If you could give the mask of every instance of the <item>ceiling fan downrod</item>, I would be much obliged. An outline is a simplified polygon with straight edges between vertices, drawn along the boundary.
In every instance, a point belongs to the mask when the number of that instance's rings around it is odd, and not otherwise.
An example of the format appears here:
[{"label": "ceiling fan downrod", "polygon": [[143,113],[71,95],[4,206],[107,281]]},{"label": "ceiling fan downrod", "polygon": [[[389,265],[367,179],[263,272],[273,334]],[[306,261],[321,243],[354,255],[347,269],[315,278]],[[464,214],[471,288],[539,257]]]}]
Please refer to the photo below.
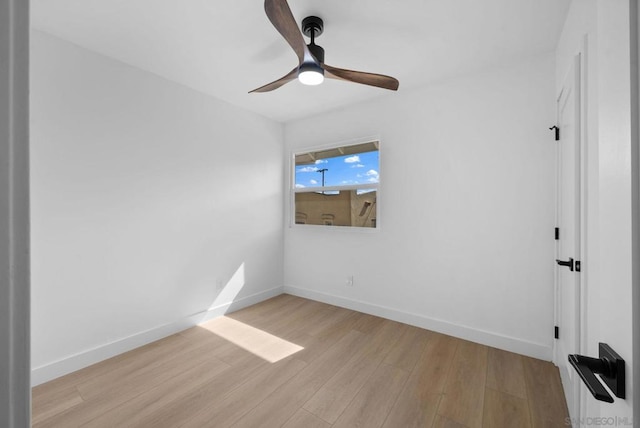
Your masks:
[{"label": "ceiling fan downrod", "polygon": [[307,46],[309,50],[319,63],[324,63],[324,49],[320,46],[315,44],[315,37],[320,36],[323,32],[324,27],[323,20],[316,16],[310,16],[303,19],[301,26],[302,32],[312,40]]}]

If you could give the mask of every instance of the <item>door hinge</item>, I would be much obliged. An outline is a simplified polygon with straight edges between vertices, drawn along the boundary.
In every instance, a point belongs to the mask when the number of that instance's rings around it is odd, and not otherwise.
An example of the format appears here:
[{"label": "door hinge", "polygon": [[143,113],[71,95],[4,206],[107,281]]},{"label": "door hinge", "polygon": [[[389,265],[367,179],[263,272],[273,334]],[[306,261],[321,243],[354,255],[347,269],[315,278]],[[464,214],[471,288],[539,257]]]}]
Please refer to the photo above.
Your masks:
[{"label": "door hinge", "polygon": [[555,141],[559,141],[560,139],[560,130],[558,126],[555,125],[551,127],[550,126],[549,130],[555,130]]},{"label": "door hinge", "polygon": [[554,326],[554,337],[555,339],[559,339],[559,328],[558,326]]},{"label": "door hinge", "polygon": [[555,240],[559,240],[559,238],[560,232],[558,227],[556,227],[555,230]]},{"label": "door hinge", "polygon": [[579,261],[575,261],[575,271],[577,272],[581,272],[581,262]]}]

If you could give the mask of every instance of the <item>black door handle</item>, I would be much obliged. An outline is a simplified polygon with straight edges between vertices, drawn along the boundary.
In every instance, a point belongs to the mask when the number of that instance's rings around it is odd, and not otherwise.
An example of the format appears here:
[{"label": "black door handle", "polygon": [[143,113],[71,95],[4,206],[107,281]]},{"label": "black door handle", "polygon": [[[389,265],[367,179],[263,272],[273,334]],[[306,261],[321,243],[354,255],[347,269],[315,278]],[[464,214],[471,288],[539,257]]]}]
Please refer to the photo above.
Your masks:
[{"label": "black door handle", "polygon": [[569,267],[570,271],[574,271],[574,259],[570,257],[568,261],[564,261],[557,259],[556,260],[557,264],[561,266],[565,266]]},{"label": "black door handle", "polygon": [[598,400],[612,403],[614,400],[595,375],[598,374],[600,378],[616,396],[623,399],[626,397],[625,384],[625,361],[610,347],[604,343],[599,343],[599,358],[593,358],[575,354],[569,355],[568,358],[570,363],[576,370],[580,377],[594,397]]},{"label": "black door handle", "polygon": [[584,383],[592,394],[597,400],[612,403],[615,401],[598,380],[595,375],[596,373],[609,374],[610,372],[608,361],[579,355],[573,354],[568,356],[569,362],[576,370]]}]

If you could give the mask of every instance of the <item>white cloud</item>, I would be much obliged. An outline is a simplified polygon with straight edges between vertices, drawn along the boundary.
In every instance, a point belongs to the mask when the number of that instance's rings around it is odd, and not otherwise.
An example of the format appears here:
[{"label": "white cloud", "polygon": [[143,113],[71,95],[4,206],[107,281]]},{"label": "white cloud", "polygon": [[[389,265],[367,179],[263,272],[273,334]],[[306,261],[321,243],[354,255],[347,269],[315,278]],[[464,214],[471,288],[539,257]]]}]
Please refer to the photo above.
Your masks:
[{"label": "white cloud", "polygon": [[347,163],[359,163],[360,161],[360,159],[358,155],[353,155],[355,156],[348,157],[344,159],[344,162]]},{"label": "white cloud", "polygon": [[318,170],[318,168],[317,167],[313,167],[307,166],[309,167],[304,167],[297,170],[297,172],[304,172],[302,173],[311,172],[317,172]]},{"label": "white cloud", "polygon": [[376,176],[377,177],[372,177],[368,179],[368,182],[373,183],[378,183],[379,181],[378,177]]},{"label": "white cloud", "polygon": [[318,183],[316,180],[311,179],[310,181],[309,179],[309,183],[314,185]]},{"label": "white cloud", "polygon": [[298,188],[304,188],[307,187],[301,184],[296,184],[295,187]]},{"label": "white cloud", "polygon": [[[376,183],[380,174],[375,170],[372,169],[363,174],[357,174],[357,177],[361,178],[366,177],[376,178]],[[371,179],[368,180],[371,181]]]},{"label": "white cloud", "polygon": [[365,166],[361,164],[357,163],[359,164],[352,165],[351,168],[364,168]]},{"label": "white cloud", "polygon": [[327,160],[319,159],[320,160],[316,160],[315,163],[316,165],[321,164],[328,163],[328,161]]}]

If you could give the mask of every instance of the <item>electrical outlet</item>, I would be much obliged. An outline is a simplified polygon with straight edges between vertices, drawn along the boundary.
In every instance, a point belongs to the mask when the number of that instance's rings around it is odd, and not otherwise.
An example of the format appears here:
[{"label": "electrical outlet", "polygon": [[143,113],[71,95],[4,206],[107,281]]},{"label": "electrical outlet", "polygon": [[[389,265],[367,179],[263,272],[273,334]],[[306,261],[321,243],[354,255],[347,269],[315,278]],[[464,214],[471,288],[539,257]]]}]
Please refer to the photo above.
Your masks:
[{"label": "electrical outlet", "polygon": [[354,286],[354,276],[352,275],[348,276],[347,275],[346,282],[346,286]]}]

